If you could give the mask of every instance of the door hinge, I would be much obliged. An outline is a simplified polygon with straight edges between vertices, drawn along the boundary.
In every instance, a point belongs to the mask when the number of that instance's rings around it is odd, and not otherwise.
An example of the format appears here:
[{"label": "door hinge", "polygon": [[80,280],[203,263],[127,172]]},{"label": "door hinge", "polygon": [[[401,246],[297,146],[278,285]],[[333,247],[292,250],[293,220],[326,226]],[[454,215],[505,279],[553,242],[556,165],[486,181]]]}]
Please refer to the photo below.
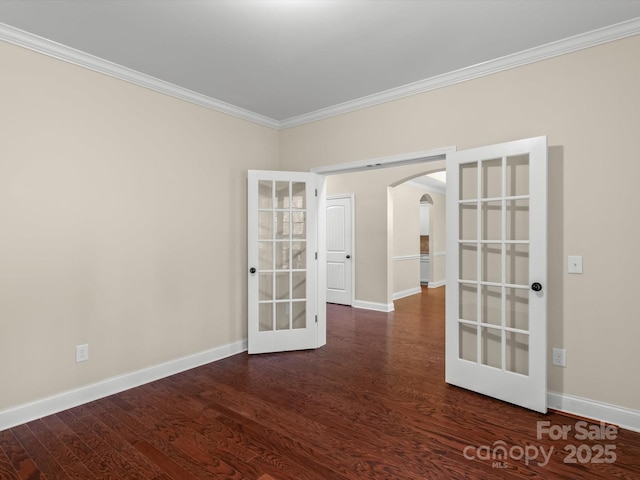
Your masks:
[{"label": "door hinge", "polygon": [[318,191],[319,190],[315,189],[315,194],[316,198],[318,195]]},{"label": "door hinge", "polygon": [[315,323],[318,323],[318,315],[315,315]]},{"label": "door hinge", "polygon": [[315,260],[319,259],[318,258],[318,254],[319,253],[315,252]]}]

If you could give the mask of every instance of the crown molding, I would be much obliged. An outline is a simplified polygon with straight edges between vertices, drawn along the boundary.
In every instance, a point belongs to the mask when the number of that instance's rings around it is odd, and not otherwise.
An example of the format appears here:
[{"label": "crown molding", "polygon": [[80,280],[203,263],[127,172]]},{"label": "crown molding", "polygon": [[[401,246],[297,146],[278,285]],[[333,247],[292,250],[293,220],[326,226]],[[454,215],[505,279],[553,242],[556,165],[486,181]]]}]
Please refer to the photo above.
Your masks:
[{"label": "crown molding", "polygon": [[274,129],[280,129],[280,122],[270,118],[212,98],[120,65],[19,29],[6,24],[0,23],[0,40],[79,66],[165,94],[207,108]]},{"label": "crown molding", "polygon": [[634,19],[564,39],[485,62],[381,92],[298,116],[283,120],[280,124],[280,129],[290,128],[384,103],[437,89],[533,63],[631,36],[640,34],[640,17]]},{"label": "crown molding", "polygon": [[523,51],[388,90],[291,118],[280,121],[265,116],[192,91],[75,49],[16,28],[0,22],[0,40],[10,43],[122,80],[211,109],[264,126],[279,130],[290,128],[433,90],[529,64],[635,35],[640,34],[640,17]]}]

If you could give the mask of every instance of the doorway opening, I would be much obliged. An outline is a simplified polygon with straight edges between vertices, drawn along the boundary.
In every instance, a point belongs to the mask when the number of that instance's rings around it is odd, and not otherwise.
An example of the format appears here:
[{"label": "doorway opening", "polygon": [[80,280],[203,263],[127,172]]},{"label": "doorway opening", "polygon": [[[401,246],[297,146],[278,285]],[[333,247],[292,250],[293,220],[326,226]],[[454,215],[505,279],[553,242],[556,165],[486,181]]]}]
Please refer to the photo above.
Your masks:
[{"label": "doorway opening", "polygon": [[[354,286],[353,307],[387,312],[392,311],[394,299],[420,292],[419,207],[419,199],[426,191],[414,190],[420,193],[413,201],[415,235],[412,239],[413,245],[407,252],[394,251],[394,225],[398,223],[398,218],[394,218],[393,205],[393,190],[408,181],[444,169],[446,154],[456,149],[452,147],[429,151],[315,169],[311,171],[325,176],[325,191],[327,196],[348,194],[354,196],[354,240],[353,265],[356,272]],[[414,282],[409,287],[398,289],[394,287],[396,270],[411,270]],[[444,284],[444,253],[441,259],[442,286]],[[442,214],[444,219],[444,187],[442,187]],[[443,240],[441,249],[445,250]]]}]

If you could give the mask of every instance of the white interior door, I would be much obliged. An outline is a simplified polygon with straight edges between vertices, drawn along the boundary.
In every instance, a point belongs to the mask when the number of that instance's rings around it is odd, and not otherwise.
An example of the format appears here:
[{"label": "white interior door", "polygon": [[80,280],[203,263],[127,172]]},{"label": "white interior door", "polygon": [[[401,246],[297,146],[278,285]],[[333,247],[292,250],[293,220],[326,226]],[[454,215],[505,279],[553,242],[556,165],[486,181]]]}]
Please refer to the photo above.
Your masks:
[{"label": "white interior door", "polygon": [[317,293],[317,175],[312,173],[296,172],[248,171],[248,353],[260,353],[317,348],[322,342],[323,332],[319,332]]},{"label": "white interior door", "polygon": [[541,412],[546,412],[547,382],[546,342],[547,216],[547,147],[546,136],[527,139],[447,154],[447,285],[446,316],[446,382]]},{"label": "white interior door", "polygon": [[353,305],[353,250],[352,237],[353,233],[352,214],[352,196],[328,197],[326,211],[326,238],[327,292],[326,296],[327,302],[345,305]]}]

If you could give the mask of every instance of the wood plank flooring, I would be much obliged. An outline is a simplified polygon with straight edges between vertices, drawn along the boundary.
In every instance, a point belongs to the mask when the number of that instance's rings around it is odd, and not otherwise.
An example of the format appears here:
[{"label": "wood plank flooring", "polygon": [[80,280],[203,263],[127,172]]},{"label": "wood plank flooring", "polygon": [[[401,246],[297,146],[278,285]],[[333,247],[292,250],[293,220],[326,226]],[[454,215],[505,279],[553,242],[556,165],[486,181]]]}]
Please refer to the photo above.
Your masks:
[{"label": "wood plank flooring", "polygon": [[[579,479],[640,479],[640,434],[620,429],[614,439],[576,440],[577,419],[553,413],[542,415],[444,384],[444,287],[396,301],[396,312],[388,314],[328,305],[328,345],[318,350],[254,356],[242,354],[44,418],[0,432],[0,479],[217,479],[290,480],[554,478]],[[546,433],[537,439],[537,421],[547,421],[551,427],[571,426],[566,440],[553,440]]]}]

